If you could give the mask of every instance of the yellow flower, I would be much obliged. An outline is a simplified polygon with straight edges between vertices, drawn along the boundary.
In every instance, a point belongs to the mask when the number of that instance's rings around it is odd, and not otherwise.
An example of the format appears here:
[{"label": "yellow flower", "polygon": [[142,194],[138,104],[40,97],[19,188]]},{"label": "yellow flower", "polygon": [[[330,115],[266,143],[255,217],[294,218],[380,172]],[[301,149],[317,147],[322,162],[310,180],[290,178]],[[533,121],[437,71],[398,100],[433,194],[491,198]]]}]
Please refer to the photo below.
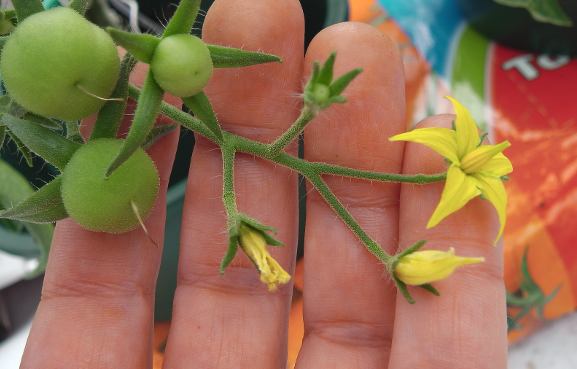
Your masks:
[{"label": "yellow flower", "polygon": [[447,252],[434,250],[417,251],[408,255],[401,257],[396,267],[394,272],[397,278],[406,284],[415,286],[427,284],[447,278],[460,266],[481,263],[485,259],[481,257],[462,257],[454,255],[454,249],[450,248]]},{"label": "yellow flower", "polygon": [[276,290],[279,284],[285,284],[289,282],[291,277],[278,263],[270,254],[266,248],[267,242],[265,238],[260,231],[244,224],[241,224],[239,232],[239,241],[241,247],[244,252],[256,266],[260,273],[260,280],[267,285],[270,291]]},{"label": "yellow flower", "polygon": [[500,227],[495,243],[500,237],[506,224],[506,217],[507,195],[501,178],[512,172],[513,168],[511,161],[501,152],[511,145],[507,140],[496,145],[482,145],[477,126],[468,110],[453,98],[447,97],[452,103],[456,112],[455,129],[441,128],[427,128],[417,129],[391,137],[390,141],[409,141],[423,144],[446,158],[450,163],[445,186],[438,205],[427,224],[427,228],[431,228],[437,225],[447,216],[465,206],[468,201],[480,195],[492,203],[496,210],[500,221]]}]

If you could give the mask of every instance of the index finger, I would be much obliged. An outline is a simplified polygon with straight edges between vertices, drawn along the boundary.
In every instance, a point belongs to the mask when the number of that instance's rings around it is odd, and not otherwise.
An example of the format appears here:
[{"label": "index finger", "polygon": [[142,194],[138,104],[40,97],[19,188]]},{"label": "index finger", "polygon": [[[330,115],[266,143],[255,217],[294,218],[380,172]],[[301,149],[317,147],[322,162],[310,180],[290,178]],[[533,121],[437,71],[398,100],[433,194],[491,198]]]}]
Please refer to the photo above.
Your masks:
[{"label": "index finger", "polygon": [[[391,369],[419,368],[446,369],[480,368],[506,369],[507,340],[506,335],[505,289],[502,274],[502,248],[493,246],[499,225],[495,211],[488,201],[476,199],[432,229],[426,230],[427,222],[439,200],[443,184],[424,185],[402,184],[399,229],[400,247],[405,248],[421,239],[428,240],[426,248],[445,250],[454,246],[457,255],[485,257],[485,263],[460,269],[451,277],[435,284],[442,296],[438,297],[418,288],[410,290],[417,302],[411,306],[401,295],[397,296],[396,315],[390,365]],[[403,172],[407,174],[443,172],[447,169],[442,157],[420,144],[408,143],[406,147]],[[432,126],[451,127],[453,115],[445,115],[430,118],[423,122],[422,127]]]}]

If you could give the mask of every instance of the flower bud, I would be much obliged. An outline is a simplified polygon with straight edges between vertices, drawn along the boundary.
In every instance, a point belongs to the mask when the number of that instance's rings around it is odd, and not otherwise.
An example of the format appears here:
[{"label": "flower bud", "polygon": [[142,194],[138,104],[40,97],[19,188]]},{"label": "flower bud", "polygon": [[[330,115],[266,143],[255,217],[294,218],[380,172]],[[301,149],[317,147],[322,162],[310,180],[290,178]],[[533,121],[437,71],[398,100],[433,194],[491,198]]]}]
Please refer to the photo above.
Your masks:
[{"label": "flower bud", "polygon": [[394,272],[397,278],[406,284],[415,286],[427,284],[447,278],[459,267],[464,265],[480,263],[484,261],[484,257],[463,257],[455,255],[453,247],[446,252],[435,250],[418,251],[401,257],[396,267]]},{"label": "flower bud", "polygon": [[242,249],[255,265],[258,269],[260,273],[260,280],[267,285],[270,291],[276,290],[279,284],[285,284],[289,282],[291,277],[270,254],[266,248],[267,242],[261,231],[246,225],[242,224],[239,231],[239,242]]}]

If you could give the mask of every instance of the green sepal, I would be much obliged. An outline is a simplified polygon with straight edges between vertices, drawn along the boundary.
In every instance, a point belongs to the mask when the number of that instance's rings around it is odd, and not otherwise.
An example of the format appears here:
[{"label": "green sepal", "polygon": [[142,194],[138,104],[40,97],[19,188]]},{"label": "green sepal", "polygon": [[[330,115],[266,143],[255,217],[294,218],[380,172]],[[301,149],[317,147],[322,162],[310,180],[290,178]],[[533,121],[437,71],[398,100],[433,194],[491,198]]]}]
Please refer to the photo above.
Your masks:
[{"label": "green sepal", "polygon": [[117,44],[125,49],[139,61],[149,64],[152,60],[154,53],[161,39],[149,34],[140,34],[124,31],[111,27],[107,27],[106,29],[115,42]]},{"label": "green sepal", "polygon": [[340,95],[349,85],[363,70],[362,68],[356,68],[346,73],[333,82],[330,86],[331,94],[333,96]]},{"label": "green sepal", "polygon": [[28,167],[32,168],[33,166],[33,160],[31,152],[22,142],[18,137],[9,130],[7,130],[7,134],[14,143],[15,144],[17,149],[23,157]]},{"label": "green sepal", "polygon": [[159,112],[164,93],[159,85],[155,81],[151,71],[149,71],[140,95],[132,124],[120,152],[110,166],[106,174],[109,175],[129,158],[143,144],[154,126],[157,116]]},{"label": "green sepal", "polygon": [[406,300],[409,304],[414,304],[415,302],[414,298],[412,296],[408,290],[407,285],[399,279],[393,274],[392,273],[393,279],[393,280],[398,290],[401,294]]},{"label": "green sepal", "polygon": [[162,124],[154,127],[146,138],[145,142],[142,146],[143,149],[147,149],[153,146],[158,140],[167,135],[175,130],[179,126],[176,124]]},{"label": "green sepal", "polygon": [[177,34],[188,34],[190,33],[195,22],[200,9],[201,0],[181,0],[175,12],[164,30],[162,38]]},{"label": "green sepal", "polygon": [[204,92],[201,92],[193,96],[187,97],[182,99],[185,106],[189,108],[195,116],[203,122],[210,130],[221,143],[223,140],[223,136],[222,131],[217,118],[210,102],[208,98]]},{"label": "green sepal", "polygon": [[427,291],[436,296],[440,296],[440,294],[438,290],[435,287],[430,284],[426,284],[417,286]]},{"label": "green sepal", "polygon": [[127,104],[129,79],[131,73],[137,63],[136,59],[127,53],[124,57],[121,64],[119,78],[115,87],[111,95],[116,98],[121,98],[122,100],[109,100],[100,110],[91,135],[91,140],[101,138],[115,138],[124,116]]},{"label": "green sepal", "polygon": [[65,122],[66,132],[66,138],[71,141],[77,143],[82,144],[84,143],[84,139],[81,134],[80,131],[80,125],[79,127],[80,122],[76,121],[67,121]]},{"label": "green sepal", "polygon": [[332,52],[329,57],[320,71],[317,79],[316,82],[317,83],[329,86],[333,79],[334,67],[335,60],[336,56],[336,52]]},{"label": "green sepal", "polygon": [[304,89],[304,102],[314,110],[320,110],[325,109],[336,103],[341,104],[346,102],[346,98],[340,95],[349,85],[362,71],[360,68],[354,69],[346,73],[333,81],[334,77],[334,66],[336,58],[336,53],[331,53],[322,66],[317,62],[313,62],[313,70],[311,76]]},{"label": "green sepal", "polygon": [[18,118],[8,114],[2,114],[0,117],[0,124],[4,124],[10,130],[10,134],[17,137],[23,145],[49,163],[53,165],[62,171],[74,153],[81,145],[65,138],[51,130],[41,126],[33,122]]},{"label": "green sepal", "polygon": [[230,264],[233,260],[237,253],[239,245],[238,233],[230,233],[229,236],[229,242],[226,254],[221,261],[219,269],[220,273],[224,274],[225,270]]},{"label": "green sepal", "polygon": [[406,256],[415,252],[419,250],[423,247],[424,247],[427,241],[425,240],[419,240],[409,247],[399,253],[398,256],[400,258]]},{"label": "green sepal", "polygon": [[[45,128],[47,128],[53,130],[61,130],[62,126],[60,122],[55,120],[31,113],[24,114],[21,118],[35,123]],[[10,114],[13,115],[15,114]]]},{"label": "green sepal", "polygon": [[84,16],[89,6],[90,1],[88,0],[72,0],[70,3],[69,7]]},{"label": "green sepal", "polygon": [[36,13],[44,11],[44,9],[41,0],[12,0],[12,3],[17,16],[18,22],[22,22],[25,18]]},{"label": "green sepal", "polygon": [[281,58],[275,55],[250,51],[246,51],[241,49],[216,45],[207,45],[212,59],[213,65],[216,68],[229,68],[244,67],[261,64],[275,62],[282,62]]},{"label": "green sepal", "polygon": [[11,208],[0,211],[0,218],[39,224],[52,223],[69,217],[64,207],[61,195],[61,177],[57,177],[34,193],[29,197]]},{"label": "green sepal", "polygon": [[248,216],[245,214],[239,213],[238,215],[240,220],[239,225],[243,223],[247,225],[260,233],[266,241],[269,246],[284,246],[284,243],[277,239],[270,234],[276,234],[276,229],[273,227],[265,225],[261,223],[257,220]]}]

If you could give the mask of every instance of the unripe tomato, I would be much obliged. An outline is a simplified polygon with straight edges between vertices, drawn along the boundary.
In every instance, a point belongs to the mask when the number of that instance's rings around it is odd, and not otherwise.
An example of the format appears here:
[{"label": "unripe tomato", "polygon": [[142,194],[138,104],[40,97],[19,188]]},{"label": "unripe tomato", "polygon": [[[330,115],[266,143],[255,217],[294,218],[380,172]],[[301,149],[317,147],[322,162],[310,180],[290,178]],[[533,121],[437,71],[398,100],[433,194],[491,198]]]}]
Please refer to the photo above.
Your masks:
[{"label": "unripe tomato", "polygon": [[83,145],[74,155],[64,170],[61,190],[64,205],[71,218],[84,228],[93,231],[118,234],[132,230],[139,226],[139,221],[134,209],[133,204],[143,220],[148,216],[153,206],[158,193],[159,185],[159,177],[155,164],[143,149],[139,149],[123,164],[107,178],[105,176],[107,169],[122,147],[124,141],[117,139],[98,139]]},{"label": "unripe tomato", "polygon": [[209,50],[204,42],[197,37],[186,34],[178,34],[162,39],[155,50],[151,63],[152,72],[157,83],[166,91],[176,96],[183,97],[187,97],[195,95],[201,91],[206,85],[212,75],[213,69],[213,65]]},{"label": "unripe tomato", "polygon": [[39,115],[67,120],[78,120],[96,112],[101,108],[105,101],[96,97],[108,98],[114,88],[119,75],[119,59],[116,47],[110,36],[103,30],[91,23],[74,10],[64,7],[60,7],[31,15],[18,25],[3,48],[0,63],[0,70],[8,91],[14,100],[26,109]]}]

